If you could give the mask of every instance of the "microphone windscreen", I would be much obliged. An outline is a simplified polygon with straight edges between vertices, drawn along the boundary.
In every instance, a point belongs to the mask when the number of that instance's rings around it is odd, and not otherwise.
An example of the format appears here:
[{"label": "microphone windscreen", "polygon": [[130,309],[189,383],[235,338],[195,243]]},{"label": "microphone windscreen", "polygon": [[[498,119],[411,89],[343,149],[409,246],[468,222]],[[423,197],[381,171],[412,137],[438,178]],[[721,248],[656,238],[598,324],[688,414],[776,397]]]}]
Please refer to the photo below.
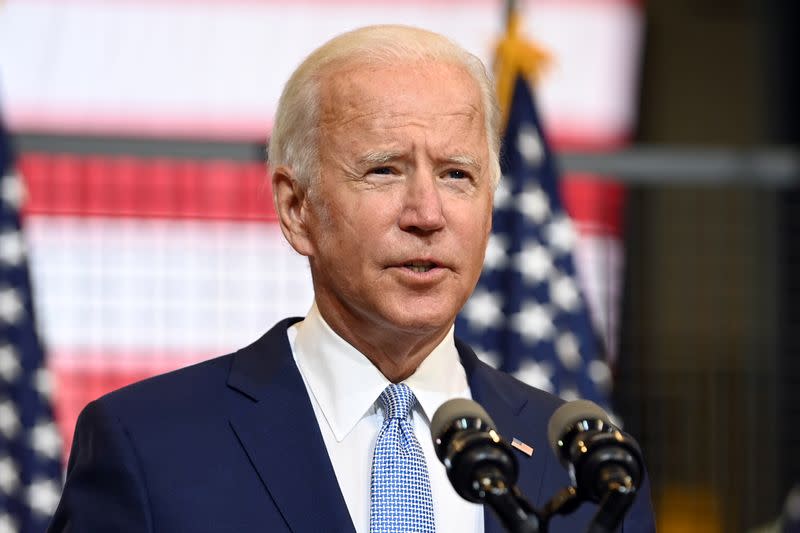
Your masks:
[{"label": "microphone windscreen", "polygon": [[555,454],[558,456],[558,442],[571,427],[576,423],[582,420],[601,420],[607,424],[612,425],[608,416],[605,411],[593,402],[586,400],[577,400],[564,404],[555,411],[551,417],[548,424],[548,440]]},{"label": "microphone windscreen", "polygon": [[477,403],[472,400],[463,398],[456,398],[443,403],[436,411],[431,421],[430,429],[433,440],[436,441],[451,425],[456,420],[462,418],[477,418],[482,420],[484,424],[491,428],[496,428],[495,424],[483,408]]}]

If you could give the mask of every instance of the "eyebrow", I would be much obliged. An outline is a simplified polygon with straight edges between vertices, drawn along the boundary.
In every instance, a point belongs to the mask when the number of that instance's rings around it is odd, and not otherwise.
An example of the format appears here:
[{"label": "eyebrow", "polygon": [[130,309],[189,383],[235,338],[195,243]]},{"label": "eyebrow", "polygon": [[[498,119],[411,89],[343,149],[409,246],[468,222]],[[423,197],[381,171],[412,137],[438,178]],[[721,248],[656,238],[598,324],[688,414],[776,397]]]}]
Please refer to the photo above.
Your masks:
[{"label": "eyebrow", "polygon": [[366,165],[379,165],[388,163],[401,157],[402,156],[399,152],[383,151],[377,152],[369,152],[359,159],[359,163]]},{"label": "eyebrow", "polygon": [[458,165],[466,166],[475,168],[480,169],[481,165],[478,160],[474,157],[467,155],[455,155],[444,159],[445,163],[450,163]]},{"label": "eyebrow", "polygon": [[[373,165],[382,165],[404,157],[403,153],[394,151],[376,151],[367,153],[358,160],[360,164],[368,166]],[[467,155],[458,154],[442,159],[442,163],[447,164],[451,164],[469,167],[479,171],[483,168],[477,158]]]}]

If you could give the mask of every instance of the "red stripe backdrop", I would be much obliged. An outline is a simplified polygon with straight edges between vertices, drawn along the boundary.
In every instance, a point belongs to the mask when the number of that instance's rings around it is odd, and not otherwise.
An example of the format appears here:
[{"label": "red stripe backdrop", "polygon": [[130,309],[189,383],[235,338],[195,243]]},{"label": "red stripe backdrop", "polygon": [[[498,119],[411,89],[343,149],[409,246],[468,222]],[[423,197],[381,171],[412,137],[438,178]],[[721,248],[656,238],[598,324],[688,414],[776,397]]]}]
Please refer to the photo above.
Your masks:
[{"label": "red stripe backdrop", "polygon": [[27,181],[29,196],[26,206],[26,213],[36,215],[59,215],[180,219],[276,221],[265,164],[255,162],[207,161],[116,157],[38,154],[30,153],[22,156],[20,166]]}]

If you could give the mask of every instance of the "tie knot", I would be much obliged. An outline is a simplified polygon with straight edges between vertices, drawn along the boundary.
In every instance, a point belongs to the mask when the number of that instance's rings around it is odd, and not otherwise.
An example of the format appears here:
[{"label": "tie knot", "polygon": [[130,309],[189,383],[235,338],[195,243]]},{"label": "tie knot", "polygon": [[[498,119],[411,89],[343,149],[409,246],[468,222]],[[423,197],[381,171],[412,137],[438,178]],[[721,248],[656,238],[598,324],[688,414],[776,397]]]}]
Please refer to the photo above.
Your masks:
[{"label": "tie knot", "polygon": [[389,384],[379,396],[385,410],[385,418],[388,419],[394,418],[407,419],[410,411],[416,401],[414,394],[406,384],[401,383],[399,384]]}]

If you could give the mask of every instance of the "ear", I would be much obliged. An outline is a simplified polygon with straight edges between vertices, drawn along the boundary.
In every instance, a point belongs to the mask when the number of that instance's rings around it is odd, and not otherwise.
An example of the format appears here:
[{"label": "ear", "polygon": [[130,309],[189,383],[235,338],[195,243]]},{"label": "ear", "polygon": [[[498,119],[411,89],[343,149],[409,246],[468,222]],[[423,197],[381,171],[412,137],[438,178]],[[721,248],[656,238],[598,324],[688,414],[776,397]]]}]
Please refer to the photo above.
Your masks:
[{"label": "ear", "polygon": [[309,235],[307,222],[308,210],[307,203],[308,199],[307,192],[293,177],[292,170],[284,166],[279,166],[272,170],[272,180],[273,199],[281,229],[286,239],[295,250],[303,256],[313,256],[313,245]]}]

